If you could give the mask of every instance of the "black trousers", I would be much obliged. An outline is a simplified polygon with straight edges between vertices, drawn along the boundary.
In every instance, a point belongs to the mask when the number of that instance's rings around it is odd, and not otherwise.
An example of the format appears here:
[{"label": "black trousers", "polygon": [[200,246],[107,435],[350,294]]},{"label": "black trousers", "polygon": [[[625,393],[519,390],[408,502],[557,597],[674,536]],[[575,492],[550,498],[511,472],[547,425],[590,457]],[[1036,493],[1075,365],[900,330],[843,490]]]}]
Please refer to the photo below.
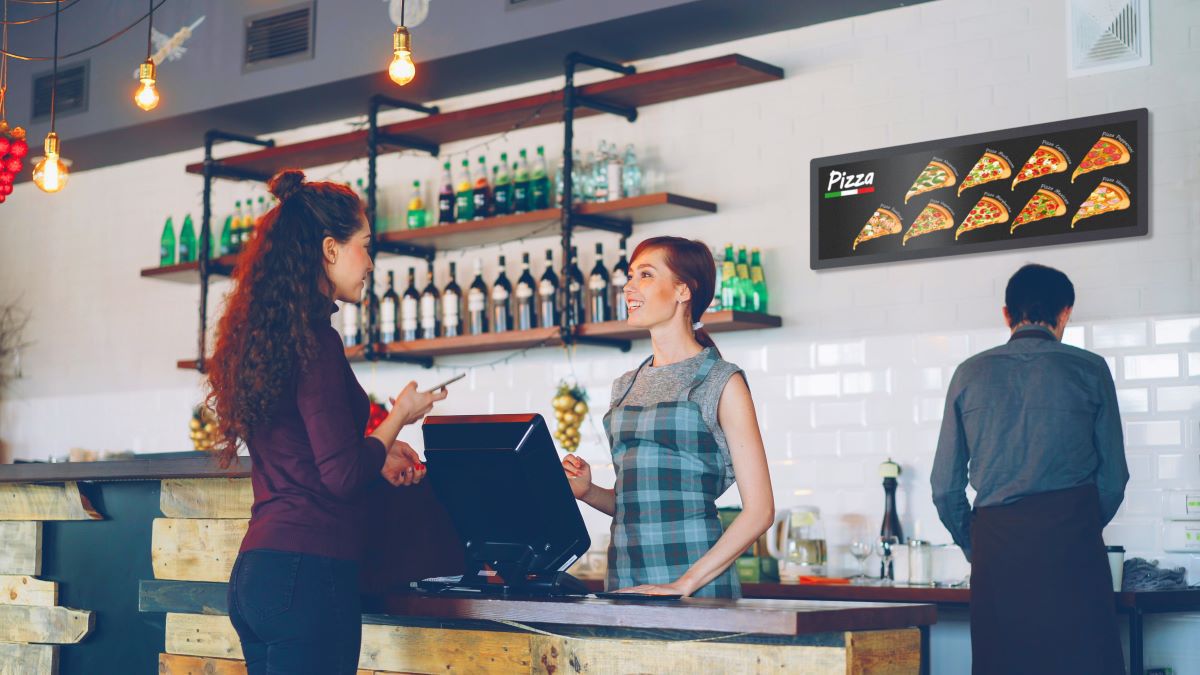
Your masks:
[{"label": "black trousers", "polygon": [[1124,674],[1123,658],[1116,617],[1112,582],[1103,541],[1098,492],[1093,484],[1024,497],[1014,504],[976,509],[972,523],[971,624],[973,675],[1024,675],[1076,673],[1093,675]]},{"label": "black trousers", "polygon": [[232,572],[228,592],[229,616],[241,642],[248,675],[312,674],[317,675],[354,675],[357,670],[361,640],[361,602],[359,594],[359,565],[355,562],[313,555],[269,550],[251,550],[239,554]]}]

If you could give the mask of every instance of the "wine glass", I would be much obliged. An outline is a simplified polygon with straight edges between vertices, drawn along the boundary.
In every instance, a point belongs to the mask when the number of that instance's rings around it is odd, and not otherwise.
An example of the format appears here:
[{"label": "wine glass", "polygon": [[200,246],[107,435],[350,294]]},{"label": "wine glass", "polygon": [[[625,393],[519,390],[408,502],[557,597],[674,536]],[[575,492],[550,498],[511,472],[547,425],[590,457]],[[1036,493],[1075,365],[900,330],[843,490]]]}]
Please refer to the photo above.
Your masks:
[{"label": "wine glass", "polygon": [[864,579],[868,577],[867,571],[866,562],[872,551],[872,545],[870,541],[856,539],[850,543],[850,553],[855,558],[859,565],[859,573],[852,578],[856,579]]},{"label": "wine glass", "polygon": [[880,536],[876,543],[876,550],[881,559],[882,568],[881,577],[881,583],[885,585],[891,585],[894,581],[894,572],[892,567],[893,551],[894,547],[900,544],[897,536],[892,535],[890,536]]}]

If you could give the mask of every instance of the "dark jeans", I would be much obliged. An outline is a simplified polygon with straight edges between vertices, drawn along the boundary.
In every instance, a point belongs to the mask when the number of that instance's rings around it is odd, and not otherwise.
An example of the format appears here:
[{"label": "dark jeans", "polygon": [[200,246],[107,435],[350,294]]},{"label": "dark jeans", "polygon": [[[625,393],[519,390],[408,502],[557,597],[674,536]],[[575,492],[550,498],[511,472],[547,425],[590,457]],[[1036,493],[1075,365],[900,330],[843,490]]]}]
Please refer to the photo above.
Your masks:
[{"label": "dark jeans", "polygon": [[314,555],[262,549],[240,553],[232,571],[229,587],[229,616],[241,642],[248,675],[314,674],[356,674],[361,640],[361,603],[359,595],[359,565],[355,562]]}]

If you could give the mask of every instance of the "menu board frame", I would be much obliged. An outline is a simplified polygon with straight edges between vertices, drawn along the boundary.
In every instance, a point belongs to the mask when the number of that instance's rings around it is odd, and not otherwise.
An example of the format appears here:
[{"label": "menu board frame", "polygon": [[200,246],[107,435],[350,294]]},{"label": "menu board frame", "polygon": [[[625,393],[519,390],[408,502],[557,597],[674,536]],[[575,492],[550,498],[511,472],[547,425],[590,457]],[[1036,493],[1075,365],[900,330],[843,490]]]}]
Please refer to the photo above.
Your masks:
[{"label": "menu board frame", "polygon": [[[812,159],[810,165],[810,267],[815,270],[1104,240],[1147,235],[1150,206],[1149,181],[1149,110],[1143,108]],[[1010,173],[1003,181],[973,185],[969,194],[955,194],[973,167],[970,159],[951,170],[959,184],[955,189],[934,189],[903,205],[903,187],[894,195],[897,178],[890,179],[890,193],[875,192],[877,172],[862,171],[902,157],[909,168],[903,184],[907,185],[921,173],[911,156],[925,154],[932,161],[947,155],[981,157],[996,147],[1041,147],[1056,137],[1114,126],[1133,127],[1133,139],[1119,138],[1130,151],[1124,166],[1112,166],[1081,175],[1077,183],[1087,185],[1106,180],[1105,170],[1124,176],[1116,181],[1129,192],[1132,213],[1104,213],[1106,227],[1097,229],[1082,226],[1062,231],[1063,223],[1072,224],[1072,216],[1093,188],[1070,183],[1071,171],[1061,169],[1053,174],[1021,181],[1022,196],[1006,200],[1008,222],[990,226],[988,241],[961,241],[954,232],[931,232],[935,237],[920,236],[920,247],[907,246],[913,223],[919,220],[920,205],[941,214],[952,213],[956,226],[975,211],[973,205],[993,188],[1003,202],[1017,191],[1016,184],[1010,191],[1009,182],[1022,171],[1028,152],[1005,154]],[[1007,231],[1029,199],[1024,192],[1040,192],[1042,185],[1062,196],[1060,185],[1071,191],[1065,215],[1059,216],[1055,232],[1039,232],[1028,226],[1001,239],[998,227]],[[865,241],[860,230],[882,207],[893,203],[904,208],[899,220],[905,233],[877,234]],[[1069,170],[1077,169],[1089,149],[1076,147],[1069,152]],[[854,212],[850,218],[835,215]],[[825,183],[836,183],[832,192]],[[895,207],[884,216],[897,214]]]}]

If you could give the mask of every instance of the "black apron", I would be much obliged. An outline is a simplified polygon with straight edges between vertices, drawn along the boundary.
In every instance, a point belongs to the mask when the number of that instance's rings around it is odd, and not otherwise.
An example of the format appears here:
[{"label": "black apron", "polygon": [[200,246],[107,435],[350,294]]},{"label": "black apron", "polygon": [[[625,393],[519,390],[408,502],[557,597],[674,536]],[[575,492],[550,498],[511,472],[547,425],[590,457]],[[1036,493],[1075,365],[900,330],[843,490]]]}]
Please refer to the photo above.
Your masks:
[{"label": "black apron", "polygon": [[1096,486],[1091,484],[1024,497],[1013,504],[976,508],[971,526],[972,554],[970,619],[974,675],[1014,675],[1059,674],[1121,675],[1125,673],[1111,577],[1102,535],[1100,502]]}]

